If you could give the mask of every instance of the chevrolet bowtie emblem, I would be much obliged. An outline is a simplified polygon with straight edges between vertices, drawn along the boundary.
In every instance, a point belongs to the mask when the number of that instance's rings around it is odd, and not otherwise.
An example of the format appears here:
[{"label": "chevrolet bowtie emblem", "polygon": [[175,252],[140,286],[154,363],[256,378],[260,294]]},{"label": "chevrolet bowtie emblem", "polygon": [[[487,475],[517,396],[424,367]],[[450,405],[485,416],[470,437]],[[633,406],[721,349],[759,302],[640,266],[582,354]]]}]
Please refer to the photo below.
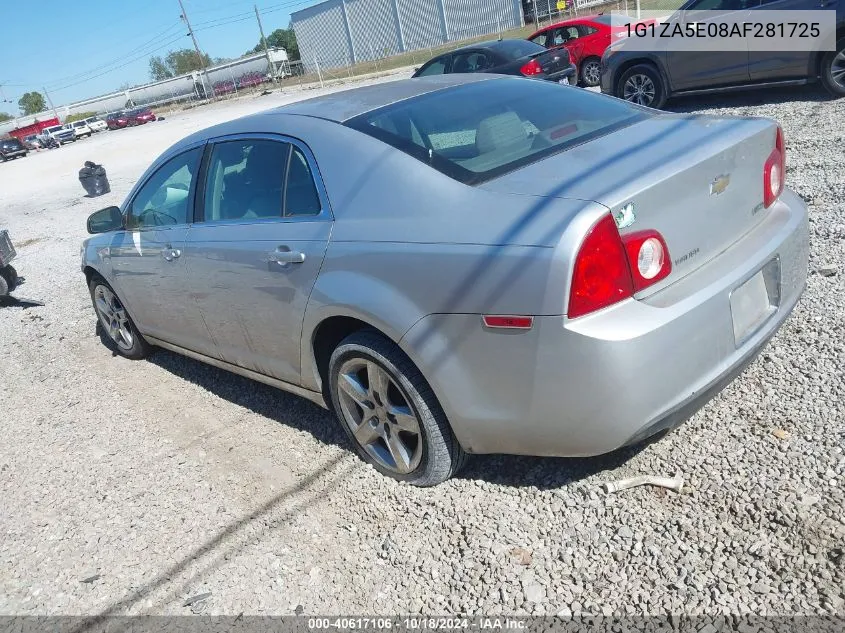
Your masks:
[{"label": "chevrolet bowtie emblem", "polygon": [[730,181],[730,175],[720,175],[713,180],[710,185],[710,195],[718,195],[722,193],[726,190],[729,185]]}]

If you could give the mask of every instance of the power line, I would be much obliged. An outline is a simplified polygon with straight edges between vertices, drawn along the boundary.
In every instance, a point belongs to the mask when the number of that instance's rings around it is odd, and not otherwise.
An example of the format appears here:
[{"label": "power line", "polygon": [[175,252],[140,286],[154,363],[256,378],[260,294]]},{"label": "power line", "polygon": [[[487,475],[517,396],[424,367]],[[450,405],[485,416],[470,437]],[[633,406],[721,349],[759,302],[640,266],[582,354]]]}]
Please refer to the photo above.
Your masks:
[{"label": "power line", "polygon": [[118,70],[165,48],[182,39],[183,36],[180,35],[155,49],[147,51],[136,57],[127,61],[120,65],[93,76],[67,84],[58,88],[52,88],[53,92],[57,92],[106,75]]},{"label": "power line", "polygon": [[[75,74],[62,77],[51,81],[46,84],[49,86],[53,86],[73,80],[80,80],[85,81],[86,76],[114,65],[119,64],[124,61],[126,57],[134,54],[152,45],[156,44],[167,37],[173,37],[173,32],[174,27],[180,27],[180,23],[175,23],[151,39],[146,41],[142,44],[128,51],[119,57],[100,65]],[[145,55],[153,51],[151,51],[142,53]]]}]

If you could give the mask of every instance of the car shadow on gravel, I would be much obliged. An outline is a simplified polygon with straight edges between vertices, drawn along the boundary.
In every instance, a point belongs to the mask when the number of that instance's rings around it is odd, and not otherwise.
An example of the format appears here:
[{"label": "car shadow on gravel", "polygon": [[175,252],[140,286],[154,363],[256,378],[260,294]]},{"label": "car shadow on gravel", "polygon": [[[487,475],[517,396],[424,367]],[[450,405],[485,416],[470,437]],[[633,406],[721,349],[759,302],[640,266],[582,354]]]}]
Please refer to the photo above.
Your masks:
[{"label": "car shadow on gravel", "polygon": [[771,105],[794,102],[810,102],[821,103],[836,100],[819,84],[809,84],[798,86],[750,90],[730,93],[702,95],[679,96],[672,99],[663,107],[665,111],[671,113],[694,113],[702,109],[731,108]]},{"label": "car shadow on gravel", "polygon": [[652,443],[665,436],[665,432],[636,445],[622,448],[600,456],[579,458],[538,457],[509,455],[477,455],[472,457],[467,465],[456,477],[460,479],[480,480],[499,485],[518,487],[534,487],[540,489],[553,489],[565,487],[600,473],[613,470],[622,466]]},{"label": "car shadow on gravel", "polygon": [[220,398],[284,425],[308,432],[320,442],[350,448],[332,413],[306,399],[264,384],[166,350],[158,350],[147,360],[183,379],[199,386]]}]

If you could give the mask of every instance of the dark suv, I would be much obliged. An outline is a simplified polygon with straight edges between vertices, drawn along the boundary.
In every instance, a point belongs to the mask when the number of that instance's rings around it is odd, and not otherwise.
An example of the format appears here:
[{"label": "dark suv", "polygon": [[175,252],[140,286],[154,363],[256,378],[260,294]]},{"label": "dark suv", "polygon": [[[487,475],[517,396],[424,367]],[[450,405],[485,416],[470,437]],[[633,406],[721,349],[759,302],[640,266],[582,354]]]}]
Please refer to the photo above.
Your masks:
[{"label": "dark suv", "polygon": [[27,155],[28,151],[25,145],[18,139],[13,137],[13,138],[0,139],[0,160],[4,161],[19,157],[23,157]]},{"label": "dark suv", "polygon": [[635,42],[626,46],[628,38],[614,42],[602,56],[601,91],[644,106],[660,108],[668,98],[676,95],[724,92],[762,87],[797,85],[820,81],[831,94],[838,97],[845,96],[845,0],[690,0],[668,19],[684,23],[686,11],[717,11],[732,21],[754,22],[754,11],[784,11],[823,9],[836,11],[836,47],[834,51],[773,51],[761,50],[697,52],[674,50],[644,52]]}]

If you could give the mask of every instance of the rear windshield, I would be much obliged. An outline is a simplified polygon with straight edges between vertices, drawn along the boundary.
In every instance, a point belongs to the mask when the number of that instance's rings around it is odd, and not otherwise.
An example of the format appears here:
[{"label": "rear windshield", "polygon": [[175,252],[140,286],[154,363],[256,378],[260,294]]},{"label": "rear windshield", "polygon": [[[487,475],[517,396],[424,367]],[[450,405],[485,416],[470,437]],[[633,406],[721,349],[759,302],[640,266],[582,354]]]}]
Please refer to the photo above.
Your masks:
[{"label": "rear windshield", "polygon": [[21,143],[18,139],[4,139],[0,141],[0,146],[5,148],[12,147],[16,147],[14,148],[20,147]]},{"label": "rear windshield", "polygon": [[65,129],[63,126],[52,126],[54,127],[49,127],[45,130],[49,133],[51,133],[59,131]]},{"label": "rear windshield", "polygon": [[514,61],[529,56],[544,52],[546,50],[543,46],[527,40],[509,40],[497,43],[493,50],[510,61]]},{"label": "rear windshield", "polygon": [[504,78],[470,83],[408,99],[350,119],[346,125],[383,141],[465,184],[477,184],[652,116],[631,104],[580,89],[564,87],[545,81],[514,78]]}]

